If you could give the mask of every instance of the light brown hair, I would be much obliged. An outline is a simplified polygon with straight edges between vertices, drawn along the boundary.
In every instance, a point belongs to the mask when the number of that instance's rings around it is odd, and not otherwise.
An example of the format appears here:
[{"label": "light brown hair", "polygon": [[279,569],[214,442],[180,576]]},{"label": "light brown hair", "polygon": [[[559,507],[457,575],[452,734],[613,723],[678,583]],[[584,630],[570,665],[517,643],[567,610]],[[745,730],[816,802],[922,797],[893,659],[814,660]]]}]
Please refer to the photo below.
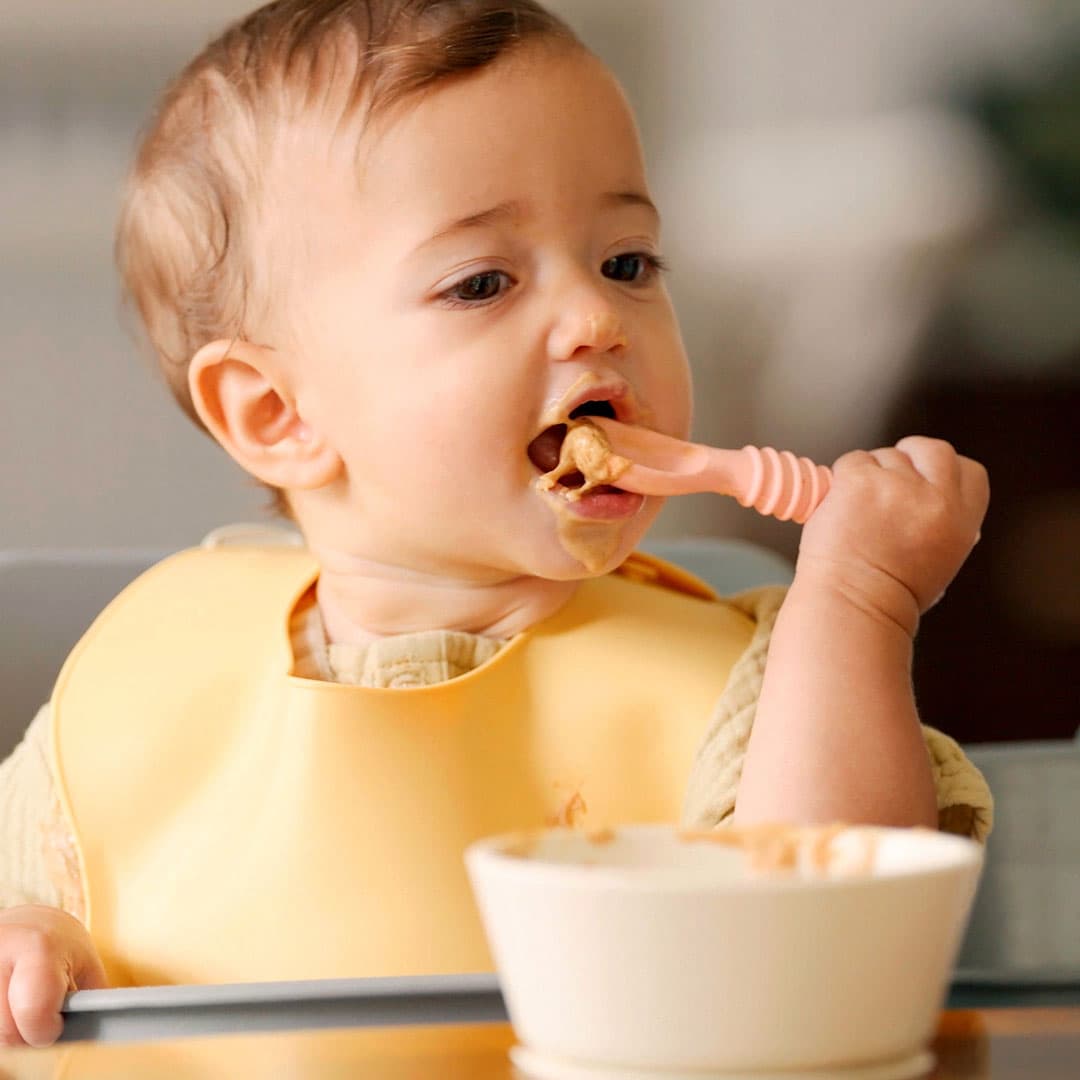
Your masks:
[{"label": "light brown hair", "polygon": [[186,370],[193,355],[208,342],[245,337],[270,299],[255,278],[250,235],[263,174],[276,131],[284,121],[309,111],[335,109],[337,126],[355,120],[358,125],[437,84],[482,69],[524,42],[544,39],[582,47],[567,25],[532,0],[275,0],[237,22],[196,56],[168,87],[139,145],[122,204],[116,240],[116,256],[127,301],[135,308],[173,396],[200,427],[190,395]]}]

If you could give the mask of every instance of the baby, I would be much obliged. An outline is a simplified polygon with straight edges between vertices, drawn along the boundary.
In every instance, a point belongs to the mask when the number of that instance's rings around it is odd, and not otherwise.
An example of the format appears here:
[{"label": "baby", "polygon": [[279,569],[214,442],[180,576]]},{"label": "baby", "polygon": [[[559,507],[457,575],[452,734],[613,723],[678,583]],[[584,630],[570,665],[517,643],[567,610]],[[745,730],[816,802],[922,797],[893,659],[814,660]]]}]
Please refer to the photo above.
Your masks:
[{"label": "baby", "polygon": [[64,996],[72,987],[451,972],[490,966],[460,855],[477,836],[565,819],[568,804],[586,825],[677,819],[688,829],[843,821],[946,828],[982,839],[990,828],[991,796],[952,740],[919,724],[909,673],[918,618],[943,592],[974,545],[989,496],[984,469],[928,437],[839,459],[828,496],[804,529],[793,585],[721,600],[685,572],[633,552],[661,505],[604,481],[579,492],[580,475],[546,482],[574,420],[601,415],[685,439],[691,424],[689,369],[663,276],[659,215],[650,196],[634,121],[615,79],[561,22],[530,0],[277,0],[248,17],[206,48],[172,84],[142,142],[124,205],[116,246],[122,275],[175,397],[248,473],[273,489],[304,535],[305,548],[202,548],[165,560],[112,603],[68,659],[51,699],[0,774],[6,805],[0,876],[0,1034],[7,1045],[55,1040]]}]

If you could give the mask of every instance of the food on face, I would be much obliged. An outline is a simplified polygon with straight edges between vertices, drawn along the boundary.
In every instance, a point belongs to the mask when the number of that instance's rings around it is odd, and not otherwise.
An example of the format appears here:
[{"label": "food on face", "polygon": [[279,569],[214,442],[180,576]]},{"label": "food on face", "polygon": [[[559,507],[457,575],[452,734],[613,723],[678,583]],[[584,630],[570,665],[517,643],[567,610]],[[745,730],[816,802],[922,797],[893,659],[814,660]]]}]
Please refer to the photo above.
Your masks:
[{"label": "food on face", "polygon": [[681,839],[690,842],[706,842],[739,848],[747,854],[747,866],[753,874],[762,876],[797,875],[805,877],[852,877],[868,875],[873,871],[878,840],[872,831],[855,829],[841,824],[822,826],[793,826],[778,824],[764,824],[755,826],[681,833]]},{"label": "food on face", "polygon": [[[589,416],[617,417],[614,401],[619,401],[621,414],[646,423],[652,415],[626,384],[587,370],[558,399],[550,404],[540,418],[541,431],[526,447],[527,457],[541,475],[533,482],[537,491],[552,492],[546,501],[555,519],[559,542],[565,551],[591,573],[600,573],[615,566],[625,543],[625,524],[641,509],[642,497],[623,492],[611,484],[629,464],[622,465],[598,427],[593,429],[604,441],[598,442],[590,432],[572,435],[574,430],[587,425]],[[608,501],[597,507],[595,497]],[[590,501],[581,502],[585,493]]]},{"label": "food on face", "polygon": [[[540,476],[538,486],[543,490],[550,490],[562,481],[569,501],[576,501],[589,492],[601,487],[613,485],[631,464],[627,459],[614,454],[606,435],[594,425],[585,419],[569,421],[556,466]],[[578,486],[573,486],[579,476],[584,481]]]},{"label": "food on face", "polygon": [[551,509],[556,515],[558,535],[563,548],[590,572],[598,572],[610,567],[620,548],[623,520],[591,520],[580,516],[573,507],[585,494],[615,491],[612,484],[631,463],[613,453],[604,433],[586,420],[572,417],[549,425],[528,447],[528,457],[542,474],[536,481],[538,490],[549,491],[557,487],[563,498],[550,500]]},{"label": "food on face", "polygon": [[564,550],[590,572],[595,573],[612,568],[622,542],[621,522],[583,520],[575,515],[568,500],[561,500],[554,505],[558,538]]}]

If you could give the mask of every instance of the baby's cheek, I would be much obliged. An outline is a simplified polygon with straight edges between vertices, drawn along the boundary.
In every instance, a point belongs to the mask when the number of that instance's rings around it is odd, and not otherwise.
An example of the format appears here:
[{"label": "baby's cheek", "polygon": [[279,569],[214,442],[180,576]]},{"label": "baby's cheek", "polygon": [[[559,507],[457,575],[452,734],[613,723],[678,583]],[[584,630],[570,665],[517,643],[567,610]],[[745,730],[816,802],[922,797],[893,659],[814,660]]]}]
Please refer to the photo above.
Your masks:
[{"label": "baby's cheek", "polygon": [[644,396],[643,406],[651,415],[642,416],[642,422],[663,432],[684,439],[689,436],[692,416],[692,390],[688,372],[681,370],[677,363],[656,374]]}]

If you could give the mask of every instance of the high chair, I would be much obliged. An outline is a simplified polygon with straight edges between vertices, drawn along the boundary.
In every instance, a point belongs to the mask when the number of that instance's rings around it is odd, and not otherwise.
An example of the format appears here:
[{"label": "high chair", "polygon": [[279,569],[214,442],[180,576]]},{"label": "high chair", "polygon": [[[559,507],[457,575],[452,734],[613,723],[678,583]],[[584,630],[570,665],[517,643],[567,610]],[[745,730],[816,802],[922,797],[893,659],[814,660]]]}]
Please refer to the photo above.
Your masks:
[{"label": "high chair", "polygon": [[[0,551],[0,686],[4,687],[0,709],[0,761],[10,753],[42,704],[49,698],[54,680],[69,652],[98,614],[130,581],[171,551],[157,548],[121,548],[113,549],[49,549]],[[209,547],[230,543],[296,543],[295,532],[268,525],[229,525],[214,531],[202,542]]]},{"label": "high chair", "polygon": [[1049,1002],[1059,1002],[1065,992],[1080,998],[1080,748],[1074,740],[1035,741],[968,746],[964,750],[986,778],[995,799],[995,826],[988,841],[981,885],[958,963],[954,1002],[964,1006],[1007,1002],[1018,988],[1041,989]]}]

